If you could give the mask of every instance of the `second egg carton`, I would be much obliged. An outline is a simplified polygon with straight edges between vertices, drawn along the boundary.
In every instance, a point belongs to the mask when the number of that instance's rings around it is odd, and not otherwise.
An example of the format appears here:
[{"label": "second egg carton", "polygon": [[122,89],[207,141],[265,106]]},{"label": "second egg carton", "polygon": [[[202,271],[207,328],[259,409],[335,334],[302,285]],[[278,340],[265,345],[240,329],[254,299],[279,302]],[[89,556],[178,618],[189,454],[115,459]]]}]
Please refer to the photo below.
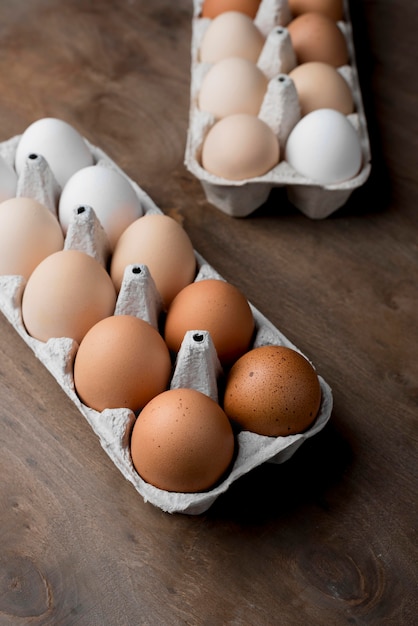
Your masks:
[{"label": "second egg carton", "polygon": [[[109,409],[99,412],[84,405],[78,397],[74,386],[73,366],[78,344],[70,338],[53,338],[44,343],[27,334],[22,318],[21,303],[26,280],[21,276],[0,276],[0,309],[16,331],[53,376],[87,421],[99,439],[101,445],[113,462],[144,500],[169,513],[201,514],[240,477],[264,462],[282,463],[291,457],[305,440],[317,434],[330,419],[332,408],[332,392],[327,383],[319,376],[322,394],[321,406],[315,423],[303,433],[284,437],[266,437],[242,430],[237,436],[237,453],[232,467],[225,478],[212,489],[201,493],[174,493],[159,489],[145,482],[135,471],[130,454],[130,437],[136,415],[128,409]],[[215,349],[208,331],[197,329],[187,333],[177,357],[170,383],[171,388],[187,387],[197,389],[218,401],[218,378],[222,372]],[[125,271],[122,287],[118,297],[114,314],[129,314],[145,319],[157,329],[161,300],[146,266],[128,266]],[[105,266],[109,253],[109,247],[106,235],[91,207],[74,208],[73,217],[65,238],[65,249],[77,249],[88,253]],[[31,156],[18,180],[17,195],[33,198],[44,204],[56,215],[59,188],[45,159]],[[250,303],[256,325],[256,329],[253,347],[264,345],[283,345],[300,351]],[[162,213],[149,196],[116,165],[104,152],[87,141],[96,165],[115,169],[129,180],[138,196],[145,213]],[[224,279],[195,251],[197,266],[196,281],[208,278]],[[0,145],[0,155],[13,167],[14,157],[20,136],[16,136]]]},{"label": "second egg carton", "polygon": [[[345,204],[355,189],[363,185],[369,177],[371,168],[371,153],[366,119],[358,75],[348,1],[344,0],[344,20],[338,22],[347,42],[350,63],[337,69],[350,85],[356,111],[347,117],[358,133],[363,157],[361,170],[351,179],[337,184],[321,185],[297,173],[282,157],[278,165],[262,176],[238,181],[231,181],[209,173],[201,165],[202,144],[207,133],[216,120],[212,114],[199,110],[198,97],[203,78],[212,65],[199,61],[199,51],[202,40],[211,20],[200,16],[204,0],[194,0],[194,13],[192,23],[191,56],[191,77],[189,123],[184,161],[187,168],[200,182],[209,202],[232,217],[246,217],[266,202],[273,188],[284,187],[290,202],[309,218],[316,219],[326,218]],[[285,152],[286,141],[292,129],[301,118],[298,98],[294,84],[288,74],[296,65],[296,59],[286,26],[291,18],[287,0],[261,0],[254,22],[265,37],[265,44],[256,63],[268,78],[268,87],[258,117],[268,124],[278,138],[281,155]]]}]

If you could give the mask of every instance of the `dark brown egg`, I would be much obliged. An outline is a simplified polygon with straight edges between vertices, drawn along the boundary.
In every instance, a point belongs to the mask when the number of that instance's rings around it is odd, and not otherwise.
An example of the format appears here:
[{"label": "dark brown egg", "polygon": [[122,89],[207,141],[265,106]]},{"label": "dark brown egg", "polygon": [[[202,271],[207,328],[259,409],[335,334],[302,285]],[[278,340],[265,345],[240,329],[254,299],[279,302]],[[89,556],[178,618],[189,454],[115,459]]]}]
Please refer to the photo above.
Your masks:
[{"label": "dark brown egg", "polygon": [[312,424],[317,416],[321,400],[321,389],[318,377],[313,367],[305,357],[295,350],[281,346],[262,346],[249,351],[238,360],[231,369],[226,384],[224,399],[224,409],[229,418],[242,428],[262,435],[275,436],[284,436],[302,432]]}]

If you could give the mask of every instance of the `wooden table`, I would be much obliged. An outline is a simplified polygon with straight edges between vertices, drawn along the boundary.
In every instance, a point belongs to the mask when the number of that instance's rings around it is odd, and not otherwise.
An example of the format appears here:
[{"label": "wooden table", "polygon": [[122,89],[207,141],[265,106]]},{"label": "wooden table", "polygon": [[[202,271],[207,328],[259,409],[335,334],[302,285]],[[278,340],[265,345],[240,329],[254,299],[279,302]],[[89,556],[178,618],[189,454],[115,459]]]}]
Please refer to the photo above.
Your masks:
[{"label": "wooden table", "polygon": [[246,219],[232,219],[207,203],[201,185],[183,166],[188,119],[192,1],[4,0],[0,5],[0,141],[20,133],[36,118],[52,116],[67,120],[113,159],[146,190],[163,212],[181,217],[195,247],[217,271],[240,288],[251,302],[309,357],[334,391],[334,411],[328,426],[283,465],[266,464],[241,478],[203,516],[170,515],[144,502],[103,451],[94,433],[64,392],[4,318],[0,315],[0,471],[0,626],[48,625],[107,626],[167,625],[220,626],[316,626],[352,624],[411,626],[417,623],[417,495],[418,303],[417,46],[418,15],[413,1],[352,0],[351,8],[357,55],[373,153],[373,172],[365,186],[353,194],[346,206],[325,220],[310,220],[293,207],[279,189],[264,206]]}]

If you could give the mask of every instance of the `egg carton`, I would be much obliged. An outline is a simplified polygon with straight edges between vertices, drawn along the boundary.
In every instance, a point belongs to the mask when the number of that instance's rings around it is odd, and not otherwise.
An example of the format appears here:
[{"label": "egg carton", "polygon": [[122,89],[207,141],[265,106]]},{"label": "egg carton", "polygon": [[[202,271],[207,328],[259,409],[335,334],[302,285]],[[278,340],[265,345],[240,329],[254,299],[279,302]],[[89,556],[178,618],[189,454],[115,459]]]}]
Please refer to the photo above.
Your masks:
[{"label": "egg carton", "polygon": [[[304,441],[319,432],[330,418],[332,407],[332,391],[323,379],[319,377],[322,393],[322,403],[315,423],[305,433],[283,437],[266,437],[248,432],[240,432],[237,436],[237,454],[232,467],[225,478],[212,489],[201,493],[174,493],[159,489],[145,482],[137,473],[132,463],[129,446],[131,433],[136,417],[130,409],[109,409],[99,412],[88,407],[80,401],[74,387],[73,366],[78,344],[70,338],[55,338],[42,342],[28,335],[22,320],[21,303],[26,281],[21,275],[0,276],[0,309],[17,332],[49,371],[82,414],[98,437],[102,447],[125,477],[145,500],[169,513],[184,513],[196,515],[204,512],[238,478],[264,462],[282,463],[291,457]],[[201,391],[218,401],[218,378],[222,371],[212,340],[208,332],[197,329],[186,334],[174,365],[170,384],[171,388],[191,387]],[[129,265],[126,269],[114,313],[135,315],[144,319],[157,328],[162,302],[146,266]],[[108,240],[92,208],[87,206],[75,209],[65,239],[64,249],[78,249],[88,253],[105,266],[109,253]],[[60,190],[45,159],[31,155],[19,177],[16,195],[31,197],[45,204],[55,215]],[[256,326],[254,346],[274,344],[297,348],[250,303]],[[145,192],[133,181],[101,150],[85,140],[94,157],[95,165],[113,168],[129,180],[138,196],[145,214],[162,212]],[[197,266],[196,281],[208,278],[224,279],[195,251]],[[12,166],[20,135],[0,144],[0,155]]]},{"label": "egg carton", "polygon": [[[191,77],[189,122],[184,160],[186,168],[199,180],[203,188],[207,201],[229,215],[235,217],[246,217],[266,202],[273,188],[284,187],[290,202],[307,217],[314,219],[322,219],[327,217],[345,204],[354,190],[363,185],[368,178],[371,170],[371,153],[366,119],[358,76],[348,0],[344,0],[344,20],[338,22],[347,42],[350,63],[337,69],[350,85],[356,111],[347,117],[357,131],[362,151],[362,167],[358,174],[349,180],[337,184],[321,185],[300,174],[282,158],[278,165],[262,176],[238,181],[232,181],[212,174],[204,169],[201,164],[202,144],[207,133],[216,120],[212,114],[201,111],[198,106],[198,96],[202,82],[212,64],[199,62],[199,51],[202,39],[211,20],[200,17],[203,0],[194,0],[194,12],[192,22],[191,55]],[[261,0],[254,22],[265,37],[265,44],[256,63],[268,78],[268,87],[258,117],[268,124],[278,138],[281,156],[285,154],[285,145],[290,132],[301,118],[298,97],[293,81],[287,74],[296,66],[296,59],[286,25],[290,22],[291,16],[287,0]]]}]

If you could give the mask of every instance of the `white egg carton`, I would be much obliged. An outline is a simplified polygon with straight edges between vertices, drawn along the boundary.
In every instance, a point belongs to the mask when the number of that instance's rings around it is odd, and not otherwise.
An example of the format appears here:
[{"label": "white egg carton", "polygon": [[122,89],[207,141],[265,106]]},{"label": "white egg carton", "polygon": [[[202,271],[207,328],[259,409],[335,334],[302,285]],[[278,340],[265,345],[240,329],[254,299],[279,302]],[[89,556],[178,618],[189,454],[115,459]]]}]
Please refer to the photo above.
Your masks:
[{"label": "white egg carton", "polygon": [[[237,437],[237,454],[230,472],[221,483],[211,490],[201,493],[173,493],[158,489],[143,481],[133,467],[129,447],[131,431],[136,418],[133,412],[127,409],[96,411],[85,406],[79,399],[75,391],[73,377],[73,363],[78,347],[74,340],[67,338],[54,338],[44,343],[28,335],[22,322],[21,301],[26,280],[21,276],[0,276],[0,309],[29,347],[49,371],[78,408],[98,437],[102,446],[114,463],[144,499],[166,512],[175,513],[200,514],[208,509],[218,496],[226,491],[233,481],[264,462],[282,463],[292,455],[304,441],[319,432],[330,418],[332,407],[332,390],[321,377],[322,401],[319,414],[314,424],[305,433],[286,437],[266,437],[242,431]],[[217,380],[222,371],[210,334],[197,331],[187,333],[177,358],[170,384],[171,388],[190,387],[198,389],[218,401]],[[127,266],[122,287],[116,303],[115,314],[130,314],[143,318],[157,328],[162,302],[146,267]],[[109,250],[107,238],[91,207],[84,207],[83,211],[74,210],[73,218],[65,239],[65,249],[81,249],[94,257],[105,266]],[[44,158],[40,156],[28,160],[18,180],[17,195],[31,197],[45,204],[56,215],[59,188]],[[297,348],[257,310],[251,305],[256,324],[255,345],[274,344]],[[145,213],[162,213],[149,196],[132,180],[128,179],[137,193]],[[195,280],[222,277],[196,252],[198,272]],[[14,162],[14,156],[20,135],[0,144],[0,154],[11,166]],[[126,176],[122,170],[99,149],[87,142],[94,157],[95,164],[115,169]]]},{"label": "white egg carton", "polygon": [[371,168],[371,153],[366,119],[358,77],[348,1],[344,0],[344,21],[337,22],[347,41],[350,64],[337,68],[351,87],[356,111],[347,117],[359,135],[363,158],[361,169],[357,175],[349,180],[337,184],[321,185],[297,173],[283,158],[287,139],[292,129],[301,118],[298,98],[294,84],[288,74],[296,65],[296,59],[286,26],[291,18],[287,0],[261,0],[254,22],[265,37],[265,43],[257,62],[258,67],[264,72],[269,81],[267,90],[258,117],[269,125],[279,140],[281,159],[278,165],[262,176],[239,181],[231,181],[209,173],[201,165],[200,159],[203,140],[215,120],[214,116],[200,110],[197,103],[202,81],[212,64],[199,62],[199,51],[202,39],[211,20],[200,17],[203,0],[194,0],[194,13],[192,23],[191,56],[191,77],[189,123],[184,161],[187,168],[200,181],[208,201],[228,215],[235,217],[246,217],[266,202],[273,188],[284,187],[290,202],[310,219],[321,219],[327,217],[345,204],[354,190],[364,184],[369,176]]}]

